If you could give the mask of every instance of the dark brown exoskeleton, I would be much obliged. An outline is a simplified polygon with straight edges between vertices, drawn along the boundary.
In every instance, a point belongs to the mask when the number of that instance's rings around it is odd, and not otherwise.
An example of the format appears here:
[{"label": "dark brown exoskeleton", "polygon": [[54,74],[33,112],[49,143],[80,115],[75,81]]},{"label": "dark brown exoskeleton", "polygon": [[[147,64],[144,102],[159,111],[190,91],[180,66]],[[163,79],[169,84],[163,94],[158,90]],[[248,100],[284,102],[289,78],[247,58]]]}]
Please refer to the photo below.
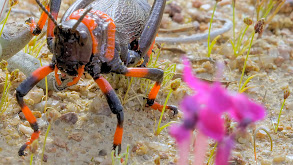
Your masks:
[{"label": "dark brown exoskeleton", "polygon": [[[26,118],[29,122],[34,131],[29,141],[22,146],[18,152],[20,156],[24,156],[24,151],[34,140],[38,139],[40,133],[36,119],[30,110],[24,102],[23,98],[37,83],[50,73],[55,71],[56,83],[56,89],[62,89],[77,83],[84,72],[89,73],[98,85],[105,96],[112,112],[117,115],[118,122],[114,136],[113,149],[117,147],[120,153],[123,131],[123,123],[124,117],[123,108],[115,92],[107,80],[100,75],[102,74],[113,73],[122,74],[126,76],[147,78],[156,82],[148,96],[146,105],[158,110],[162,110],[163,106],[154,101],[160,88],[161,83],[163,79],[163,72],[161,69],[149,68],[144,68],[148,61],[149,51],[152,47],[162,16],[166,0],[155,0],[152,9],[146,0],[78,0],[67,10],[59,24],[56,21],[61,2],[61,0],[51,0],[49,5],[45,8],[38,0],[36,0],[43,10],[41,17],[37,24],[30,20],[31,32],[36,35],[40,33],[48,17],[50,18],[48,22],[47,31],[47,42],[49,50],[53,53],[52,64],[42,67],[33,72],[16,90],[16,94],[17,100]],[[126,66],[133,66],[139,63],[143,58],[144,61],[139,68],[129,68]],[[174,115],[178,113],[176,106],[167,106],[167,109],[174,111]],[[61,73],[61,78],[57,73],[59,69]]]}]

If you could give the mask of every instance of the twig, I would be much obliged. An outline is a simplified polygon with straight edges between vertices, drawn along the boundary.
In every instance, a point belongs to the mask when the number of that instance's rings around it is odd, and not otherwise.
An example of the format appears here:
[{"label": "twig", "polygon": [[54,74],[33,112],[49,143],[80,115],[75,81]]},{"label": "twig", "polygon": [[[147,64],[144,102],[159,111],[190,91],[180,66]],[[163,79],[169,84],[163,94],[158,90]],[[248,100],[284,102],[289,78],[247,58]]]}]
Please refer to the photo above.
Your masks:
[{"label": "twig", "polygon": [[[158,43],[188,43],[200,41],[205,40],[208,38],[208,33],[203,33],[201,34],[194,34],[189,36],[181,37],[183,36],[177,37],[156,37],[156,40],[154,40]],[[210,37],[213,38],[224,33],[228,31],[232,28],[233,24],[230,20],[226,19],[214,18],[214,20],[217,20],[225,22],[222,28],[214,30],[210,33]]]}]

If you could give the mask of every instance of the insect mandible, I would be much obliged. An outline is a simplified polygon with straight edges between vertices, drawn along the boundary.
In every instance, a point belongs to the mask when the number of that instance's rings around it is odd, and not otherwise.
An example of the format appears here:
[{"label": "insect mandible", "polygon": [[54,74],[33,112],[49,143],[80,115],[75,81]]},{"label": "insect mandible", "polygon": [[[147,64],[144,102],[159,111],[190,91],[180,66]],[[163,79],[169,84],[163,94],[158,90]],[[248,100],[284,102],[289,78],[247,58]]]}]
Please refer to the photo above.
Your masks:
[{"label": "insect mandible", "polygon": [[[155,68],[145,68],[161,21],[166,0],[155,0],[152,7],[147,3],[147,0],[78,0],[72,4],[62,17],[61,23],[57,23],[57,18],[60,7],[61,0],[51,0],[46,8],[37,0],[36,1],[43,11],[38,23],[34,23],[33,19],[29,20],[32,34],[36,35],[40,34],[48,18],[47,35],[47,42],[49,50],[54,54],[50,65],[41,67],[33,72],[32,75],[22,82],[16,90],[16,98],[26,119],[27,119],[34,131],[29,141],[22,145],[18,152],[19,156],[24,156],[24,151],[34,140],[38,139],[40,132],[36,119],[28,107],[24,102],[23,97],[41,80],[50,73],[55,71],[56,84],[55,87],[60,90],[77,83],[84,72],[89,73],[98,85],[105,96],[112,112],[117,115],[118,123],[114,134],[113,149],[117,147],[120,153],[123,133],[123,125],[124,117],[123,108],[114,90],[109,83],[101,74],[113,73],[120,74],[131,77],[138,77],[145,78],[156,81],[148,96],[146,105],[154,109],[162,110],[163,106],[156,102],[155,99],[159,91],[163,78],[163,70]],[[174,115],[178,113],[177,107],[171,105],[165,108],[174,111]],[[143,58],[144,60],[140,67],[130,67],[138,64]],[[61,72],[61,77],[57,74],[58,70]]]}]

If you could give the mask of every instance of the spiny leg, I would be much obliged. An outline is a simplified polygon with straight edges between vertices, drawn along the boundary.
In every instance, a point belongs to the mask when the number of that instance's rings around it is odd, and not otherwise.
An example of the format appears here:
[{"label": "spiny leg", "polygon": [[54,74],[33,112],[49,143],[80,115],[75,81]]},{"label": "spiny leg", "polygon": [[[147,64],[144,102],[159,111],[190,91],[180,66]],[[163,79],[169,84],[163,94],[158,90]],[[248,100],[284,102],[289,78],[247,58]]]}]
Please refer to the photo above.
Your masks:
[{"label": "spiny leg", "polygon": [[141,55],[144,59],[142,66],[146,66],[146,65],[148,62],[149,56],[148,52],[152,49],[154,41],[158,31],[162,18],[166,2],[166,0],[155,0],[148,20],[143,30],[139,40],[139,50],[141,53]]},{"label": "spiny leg", "polygon": [[106,97],[108,104],[109,105],[112,112],[113,113],[117,115],[117,119],[118,121],[116,129],[114,136],[113,146],[113,150],[115,150],[118,145],[118,150],[119,154],[121,151],[121,147],[123,132],[123,125],[124,117],[123,108],[118,97],[113,89],[107,80],[103,77],[97,77],[99,78],[94,78],[95,81],[98,85]]},{"label": "spiny leg", "polygon": [[[133,77],[137,77],[146,78],[157,82],[155,84],[153,87],[150,92],[148,96],[146,105],[147,107],[149,106],[154,109],[157,110],[161,111],[163,108],[163,106],[156,102],[155,101],[157,95],[160,89],[162,81],[163,81],[163,74],[164,74],[163,70],[155,68],[127,68],[120,74],[124,74],[126,76]],[[173,111],[174,113],[174,115],[178,113],[178,110],[176,106],[170,105],[171,106],[166,106],[166,108]]]},{"label": "spiny leg", "polygon": [[30,145],[34,140],[38,139],[40,133],[37,122],[35,117],[26,104],[24,103],[23,98],[36,84],[54,70],[54,65],[48,65],[50,66],[45,66],[38,69],[33,72],[32,75],[22,82],[16,90],[16,98],[18,102],[18,103],[21,107],[21,109],[25,117],[30,124],[34,131],[35,132],[31,135],[31,139],[23,145],[21,147],[18,152],[19,156],[24,156],[24,151],[28,145]]}]

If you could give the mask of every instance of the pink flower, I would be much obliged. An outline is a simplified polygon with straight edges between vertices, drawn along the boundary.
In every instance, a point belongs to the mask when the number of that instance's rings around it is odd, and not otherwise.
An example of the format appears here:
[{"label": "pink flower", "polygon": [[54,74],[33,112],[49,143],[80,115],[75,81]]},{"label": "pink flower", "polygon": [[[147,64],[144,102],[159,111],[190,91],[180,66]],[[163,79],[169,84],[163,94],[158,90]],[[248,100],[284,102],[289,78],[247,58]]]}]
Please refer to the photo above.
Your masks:
[{"label": "pink flower", "polygon": [[[189,149],[188,143],[190,142],[191,136],[191,131],[195,129],[199,130],[200,135],[204,135],[200,137],[209,137],[219,142],[216,158],[216,165],[227,165],[229,157],[234,145],[234,140],[235,132],[233,132],[231,136],[225,137],[226,132],[224,123],[223,114],[226,113],[228,114],[239,123],[237,128],[244,128],[251,123],[263,119],[265,115],[265,111],[264,107],[250,100],[246,95],[242,94],[234,95],[226,89],[222,87],[220,83],[218,82],[211,84],[200,80],[193,75],[191,66],[188,60],[184,57],[183,62],[184,63],[183,78],[184,82],[194,91],[194,95],[185,97],[181,103],[181,108],[183,109],[184,115],[183,123],[170,126],[170,135],[176,139],[181,155],[184,155],[180,162],[186,162]],[[204,152],[197,152],[195,153],[205,153],[204,147],[200,149]],[[201,145],[201,143],[196,143],[197,145]],[[201,154],[199,157],[203,157]]]},{"label": "pink flower", "polygon": [[191,134],[191,130],[185,128],[184,125],[180,124],[181,125],[177,124],[172,124],[174,125],[170,126],[169,133],[172,137],[174,137],[176,141],[178,144],[179,146],[182,142],[186,141],[189,141],[190,139]]},{"label": "pink flower", "polygon": [[206,108],[200,111],[199,120],[199,121],[197,124],[197,128],[207,136],[214,139],[214,140],[219,141],[224,137],[225,133],[224,119],[221,116],[223,115],[214,112]]},{"label": "pink flower", "polygon": [[229,157],[234,145],[234,136],[228,136],[230,137],[226,137],[220,142],[218,144],[216,156],[216,160],[215,161],[216,165],[228,165],[228,163]]},{"label": "pink flower", "polygon": [[263,119],[265,116],[265,110],[263,106],[252,101],[247,97],[243,94],[237,94],[237,95],[233,97],[233,107],[230,113],[231,117],[236,120],[236,121],[246,125],[250,123],[250,122],[254,122]]}]

